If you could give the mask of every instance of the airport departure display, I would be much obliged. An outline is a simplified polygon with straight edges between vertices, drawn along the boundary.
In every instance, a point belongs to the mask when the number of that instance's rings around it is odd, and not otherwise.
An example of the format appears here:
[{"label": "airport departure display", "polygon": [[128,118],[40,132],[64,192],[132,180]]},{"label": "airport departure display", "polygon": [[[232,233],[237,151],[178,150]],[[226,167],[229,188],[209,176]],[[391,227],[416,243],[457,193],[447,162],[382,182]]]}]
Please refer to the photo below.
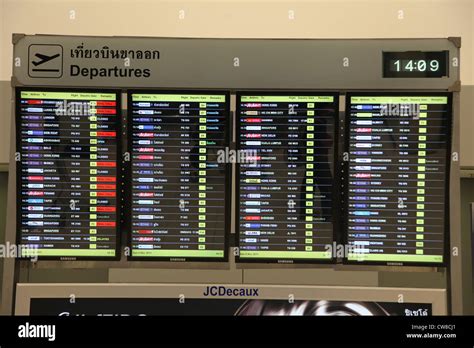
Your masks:
[{"label": "airport departure display", "polygon": [[167,93],[163,92],[133,92],[129,94],[129,145],[131,156],[131,244],[132,258],[153,259],[173,261],[223,261],[227,258],[226,245],[227,223],[230,215],[227,209],[230,203],[228,166],[222,153],[228,145],[229,97],[226,93],[208,93],[200,91],[189,93],[175,91]]},{"label": "airport departure display", "polygon": [[449,95],[432,94],[389,94],[377,95],[351,94],[347,96],[348,134],[349,155],[347,217],[347,241],[352,248],[347,261],[354,262],[410,264],[442,264],[445,260],[446,236],[448,232],[446,219],[447,211],[448,154],[450,147],[449,136],[450,132],[451,104]]},{"label": "airport departure display", "polygon": [[332,254],[327,247],[333,244],[333,208],[335,137],[338,99],[336,95],[307,94],[303,93],[285,94],[266,92],[268,93],[242,94],[237,96],[237,148],[241,154],[237,169],[237,216],[239,253],[238,262],[278,262],[282,263],[331,261]]},{"label": "airport departure display", "polygon": [[120,106],[118,94],[104,91],[78,90],[25,90],[17,89],[16,123],[17,131],[17,148],[20,158],[17,164],[18,202],[17,206],[19,241],[29,252],[41,258],[64,258],[71,259],[113,257],[117,257],[117,225],[119,218],[117,192],[117,173],[119,114]]}]

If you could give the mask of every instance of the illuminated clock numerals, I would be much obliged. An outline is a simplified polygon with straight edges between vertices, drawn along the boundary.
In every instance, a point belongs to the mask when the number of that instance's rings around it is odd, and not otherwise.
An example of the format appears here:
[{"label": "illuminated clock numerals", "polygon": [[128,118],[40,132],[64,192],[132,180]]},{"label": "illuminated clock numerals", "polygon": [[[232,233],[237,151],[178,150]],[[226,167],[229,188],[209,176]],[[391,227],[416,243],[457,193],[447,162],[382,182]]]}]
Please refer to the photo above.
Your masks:
[{"label": "illuminated clock numerals", "polygon": [[448,64],[447,64],[449,52],[447,51],[433,52],[383,52],[383,76],[388,78],[401,77],[421,77],[443,77],[448,76]]},{"label": "illuminated clock numerals", "polygon": [[432,62],[431,60],[429,64],[430,66],[430,70],[433,71],[438,71],[440,66],[440,62],[437,60],[432,60]]}]

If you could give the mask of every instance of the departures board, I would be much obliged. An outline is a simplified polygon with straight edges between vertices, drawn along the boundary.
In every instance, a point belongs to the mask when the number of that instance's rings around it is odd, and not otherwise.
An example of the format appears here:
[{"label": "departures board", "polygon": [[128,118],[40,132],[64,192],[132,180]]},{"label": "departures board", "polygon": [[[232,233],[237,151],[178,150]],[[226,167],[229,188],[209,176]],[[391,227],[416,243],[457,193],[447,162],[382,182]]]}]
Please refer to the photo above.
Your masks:
[{"label": "departures board", "polygon": [[237,149],[245,155],[237,167],[237,215],[239,256],[238,262],[263,262],[298,263],[327,262],[332,260],[332,254],[326,247],[334,242],[334,228],[335,152],[335,136],[338,114],[338,94],[289,92],[285,93],[268,92],[264,93],[253,92],[237,94]]},{"label": "departures board", "polygon": [[347,188],[347,228],[346,243],[355,248],[349,254],[348,261],[358,263],[442,265],[446,262],[448,227],[448,190],[450,141],[452,112],[450,94],[428,93],[351,93],[346,96],[347,139],[349,158]]},{"label": "departures board", "polygon": [[[448,241],[448,188],[452,102],[450,93],[350,92],[346,94],[345,115],[339,116],[339,93],[285,91],[236,92],[236,152],[232,155],[230,93],[225,91],[179,90],[128,90],[127,132],[120,132],[121,106],[119,92],[106,90],[26,88],[17,90],[16,106],[17,148],[21,160],[17,162],[18,197],[17,211],[18,241],[45,259],[113,259],[119,257],[120,231],[127,231],[132,260],[227,262],[230,236],[231,200],[235,200],[237,263],[330,263],[338,259],[348,263],[445,266]],[[235,197],[231,197],[231,163],[236,165]],[[333,248],[340,242],[349,247],[349,254],[341,257]],[[129,161],[124,160],[124,173],[120,159],[124,141],[128,147]],[[339,117],[344,117],[345,130],[339,124]],[[120,216],[123,197],[123,222]]]},{"label": "departures board", "polygon": [[131,217],[131,233],[130,242],[132,259],[151,259],[173,261],[226,261],[228,225],[230,221],[230,168],[223,155],[229,144],[229,94],[224,92],[183,91],[153,92],[136,91],[129,93],[129,149],[131,156],[131,196],[129,210]]},{"label": "departures board", "polygon": [[18,243],[26,247],[25,252],[46,259],[85,259],[116,258],[118,254],[119,193],[117,183],[119,143],[117,139],[120,119],[120,98],[117,92],[102,90],[90,90],[16,89],[16,108],[17,152],[20,156],[17,166],[17,217]]}]

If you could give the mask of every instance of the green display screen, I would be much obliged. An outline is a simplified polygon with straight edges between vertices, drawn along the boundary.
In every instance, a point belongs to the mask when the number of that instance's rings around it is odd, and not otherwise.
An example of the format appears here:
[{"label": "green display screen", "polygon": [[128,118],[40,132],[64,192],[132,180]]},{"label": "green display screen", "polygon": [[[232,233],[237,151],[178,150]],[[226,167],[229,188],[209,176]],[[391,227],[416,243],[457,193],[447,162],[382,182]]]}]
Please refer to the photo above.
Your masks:
[{"label": "green display screen", "polygon": [[338,100],[336,95],[331,95],[304,93],[243,93],[237,96],[237,149],[244,157],[237,167],[237,216],[238,230],[239,262],[262,262],[299,263],[330,262],[333,258],[332,248],[335,225],[333,211],[334,188],[336,181],[334,174],[335,168],[334,149]]},{"label": "green display screen", "polygon": [[17,165],[18,195],[18,243],[23,247],[21,256],[27,257],[76,259],[115,258],[117,254],[119,213],[119,193],[117,184],[118,168],[118,141],[120,101],[117,93],[85,90],[40,90],[18,89],[17,94],[16,123],[17,131],[17,150],[20,155],[20,160]]},{"label": "green display screen", "polygon": [[131,231],[130,242],[132,259],[153,259],[167,261],[225,261],[227,256],[227,225],[229,221],[229,165],[220,155],[228,145],[229,97],[226,93],[201,92],[197,93],[138,91],[129,94],[129,151],[131,155],[130,171],[131,175],[129,204]]},{"label": "green display screen", "polygon": [[387,93],[358,95],[354,93],[347,96],[347,151],[349,155],[347,175],[347,229],[346,242],[353,248],[348,255],[348,261],[352,262],[394,264],[442,264],[446,261],[448,196],[447,185],[449,181],[448,168],[449,163],[451,106],[449,94],[393,94]]}]

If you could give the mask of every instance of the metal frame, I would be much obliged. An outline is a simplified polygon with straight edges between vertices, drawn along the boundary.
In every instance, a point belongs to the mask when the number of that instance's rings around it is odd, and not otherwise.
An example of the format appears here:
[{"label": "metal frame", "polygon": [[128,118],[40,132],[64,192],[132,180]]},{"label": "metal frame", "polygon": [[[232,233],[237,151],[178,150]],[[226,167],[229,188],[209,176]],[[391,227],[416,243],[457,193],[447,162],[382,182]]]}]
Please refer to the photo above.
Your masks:
[{"label": "metal frame", "polygon": [[464,313],[463,304],[463,283],[465,280],[463,277],[463,268],[461,255],[464,244],[462,243],[461,222],[460,185],[460,162],[459,158],[460,146],[460,97],[459,92],[454,92],[452,105],[453,111],[451,145],[451,154],[457,155],[457,160],[451,159],[450,176],[450,214],[449,218],[450,230],[450,248],[449,252],[451,256],[447,270],[448,274],[448,282],[447,286],[448,292],[448,297],[450,300],[450,313],[454,315],[460,315]]},{"label": "metal frame", "polygon": [[[474,203],[473,201],[470,205],[471,221],[471,232],[470,236],[471,242],[471,261],[470,259],[471,265],[471,272],[469,276],[471,280],[471,301],[473,301],[474,289],[474,264],[473,266],[474,260]],[[474,314],[474,312],[467,312],[470,314]],[[470,304],[474,305],[474,302]]]},{"label": "metal frame", "polygon": [[[38,285],[22,284],[16,285],[25,273],[35,269],[90,269],[105,268],[109,269],[109,276],[122,282],[134,282],[128,271],[132,268],[135,275],[143,275],[152,269],[178,269],[181,273],[165,279],[153,278],[148,282],[168,282],[189,283],[189,276],[196,270],[208,270],[217,274],[219,279],[224,279],[231,273],[236,277],[241,274],[238,282],[247,286],[246,273],[257,275],[261,284],[278,283],[280,279],[272,274],[267,274],[266,267],[274,270],[281,269],[294,268],[294,265],[285,265],[275,264],[235,265],[232,248],[229,252],[229,264],[210,264],[197,262],[183,263],[176,263],[145,261],[125,261],[123,254],[120,261],[41,261],[34,264],[28,261],[19,261],[8,258],[4,259],[3,268],[1,314],[12,314],[16,288],[18,289],[18,296],[23,296],[26,286],[31,292],[39,289]],[[438,273],[448,274],[446,290],[435,290],[444,296],[448,294],[448,309],[439,313],[463,314],[463,296],[462,289],[464,280],[462,270],[461,257],[453,255],[452,248],[456,247],[459,256],[462,250],[460,219],[460,162],[451,160],[450,173],[450,240],[451,258],[449,268],[398,266],[340,265],[299,265],[302,276],[293,284],[306,284],[307,278],[315,275],[311,272],[318,268],[321,272],[333,270],[343,279],[347,271],[362,278],[379,271]],[[459,81],[448,86],[445,79],[444,86],[438,81],[436,86],[431,92],[448,91],[453,92],[452,153],[459,153],[460,145],[460,118]],[[12,136],[11,143],[10,168],[7,216],[16,216],[15,140]],[[378,92],[407,90],[407,84],[412,85],[409,90],[427,91],[426,81],[421,84],[414,79],[396,79],[390,89],[384,86]],[[430,47],[430,42],[440,42],[432,39],[403,39],[399,42],[412,47],[419,44],[421,50]],[[8,219],[5,240],[14,243],[16,232],[14,219]],[[343,88],[329,88],[324,91],[338,91],[343,93],[349,90],[353,92],[366,90],[347,86]],[[377,290],[384,292],[383,288],[372,288],[370,292],[362,292],[360,296],[377,298]],[[90,291],[98,290],[101,286],[88,284],[70,284],[77,288],[89,287]],[[457,39],[444,39],[454,45],[452,49],[459,53],[459,43]],[[14,107],[12,102],[12,117],[11,134],[15,134]],[[334,41],[336,46],[350,40],[309,40],[323,42]],[[350,49],[365,41],[373,42],[378,40],[353,40]],[[231,39],[238,44],[247,41],[254,44],[258,40]],[[430,289],[417,289],[421,297],[426,297]],[[12,77],[12,88],[23,85],[16,78]],[[18,44],[26,35],[14,35],[14,43]],[[231,93],[231,115],[235,107],[235,95]],[[231,216],[231,234],[235,231],[235,216]],[[53,294],[58,285],[45,285]],[[273,44],[277,41],[284,42],[289,40],[261,40]],[[459,67],[450,78],[459,78]],[[398,288],[398,292],[414,291],[414,289]],[[122,39],[117,37],[110,38],[102,37],[93,40]],[[54,36],[31,36],[37,38],[59,38]],[[397,39],[379,40],[393,44]],[[180,39],[188,42],[202,39]],[[69,37],[76,42],[82,37]],[[354,289],[349,285],[342,288],[348,290]],[[133,285],[129,285],[128,289],[138,289]],[[235,181],[231,189],[235,194]],[[154,38],[138,38],[142,40],[151,40]],[[210,39],[203,39],[208,45]],[[214,39],[221,42],[227,42],[222,39]],[[308,40],[294,40],[306,43]],[[233,130],[234,138],[236,129],[234,124]],[[279,85],[277,89],[286,89]],[[160,40],[175,40],[169,38]],[[236,88],[226,88],[235,91]],[[193,273],[191,279],[196,279]],[[191,85],[187,89],[195,88]],[[122,38],[128,40],[133,38]],[[188,286],[184,284],[179,287]]]}]

